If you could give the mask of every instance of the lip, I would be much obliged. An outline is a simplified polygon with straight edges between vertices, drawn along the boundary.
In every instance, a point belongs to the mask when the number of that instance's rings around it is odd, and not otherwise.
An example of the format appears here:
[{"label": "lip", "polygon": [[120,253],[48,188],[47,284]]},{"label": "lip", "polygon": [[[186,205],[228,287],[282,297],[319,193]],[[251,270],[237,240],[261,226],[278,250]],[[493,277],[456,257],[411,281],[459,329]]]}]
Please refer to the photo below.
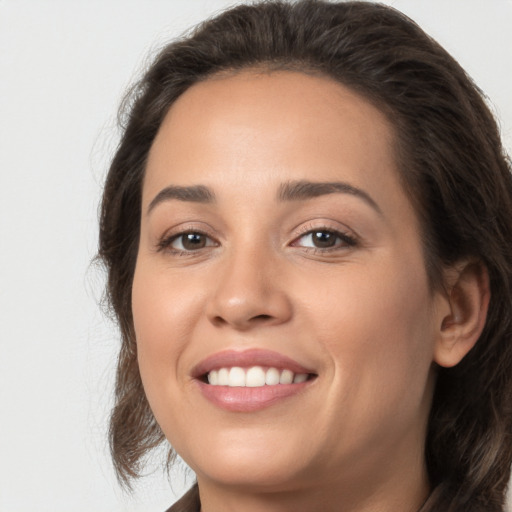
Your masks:
[{"label": "lip", "polygon": [[227,411],[236,412],[251,412],[260,410],[302,393],[313,383],[315,379],[310,379],[302,383],[269,385],[254,388],[246,387],[212,386],[205,382],[204,377],[208,372],[219,368],[236,366],[246,368],[254,366],[273,367],[279,370],[288,369],[297,374],[304,373],[316,375],[314,371],[303,366],[293,359],[273,351],[258,349],[250,349],[243,351],[229,350],[217,353],[206,358],[193,368],[192,374],[203,396],[216,406]]},{"label": "lip", "polygon": [[314,370],[306,368],[294,360],[275,351],[260,349],[249,349],[244,351],[228,350],[219,352],[210,356],[203,360],[193,368],[191,373],[194,378],[198,379],[213,370],[225,367],[232,367],[236,366],[244,368],[248,368],[253,366],[274,367],[279,370],[288,369],[295,373],[315,373]]}]

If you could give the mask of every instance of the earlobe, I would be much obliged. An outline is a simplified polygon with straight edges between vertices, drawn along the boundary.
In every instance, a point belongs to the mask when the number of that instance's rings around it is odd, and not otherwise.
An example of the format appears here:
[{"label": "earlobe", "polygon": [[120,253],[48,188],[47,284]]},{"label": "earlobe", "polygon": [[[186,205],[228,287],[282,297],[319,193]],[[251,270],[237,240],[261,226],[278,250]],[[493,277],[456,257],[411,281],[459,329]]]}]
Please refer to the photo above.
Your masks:
[{"label": "earlobe", "polygon": [[475,345],[483,330],[485,324],[490,298],[489,276],[486,267],[480,262],[468,261],[458,264],[448,270],[445,275],[447,308],[440,321],[439,330],[434,352],[434,361],[442,367],[452,367],[458,364]]}]

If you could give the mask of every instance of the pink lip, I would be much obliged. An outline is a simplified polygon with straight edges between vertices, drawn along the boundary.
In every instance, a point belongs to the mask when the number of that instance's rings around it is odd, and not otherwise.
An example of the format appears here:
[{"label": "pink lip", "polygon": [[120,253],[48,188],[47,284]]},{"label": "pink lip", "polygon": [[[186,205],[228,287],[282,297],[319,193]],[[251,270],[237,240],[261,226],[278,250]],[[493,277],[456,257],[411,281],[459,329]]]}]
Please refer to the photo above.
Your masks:
[{"label": "pink lip", "polygon": [[263,409],[292,396],[296,395],[312,384],[315,380],[309,380],[303,383],[291,384],[280,384],[272,386],[264,386],[256,388],[244,387],[213,386],[201,381],[197,380],[200,390],[205,398],[218,407],[231,412],[251,412]]},{"label": "pink lip", "polygon": [[220,368],[237,366],[244,368],[254,366],[273,367],[279,369],[288,369],[296,373],[305,373],[314,374],[314,372],[304,367],[292,359],[276,352],[258,349],[252,349],[241,352],[229,350],[212,355],[201,362],[192,370],[192,374],[195,378],[203,396],[216,406],[228,411],[237,412],[250,412],[260,410],[300,393],[314,382],[314,378],[302,383],[292,384],[281,384],[254,388],[246,387],[213,386],[208,384],[202,379],[209,371]]},{"label": "pink lip", "polygon": [[288,369],[295,373],[316,373],[312,370],[306,368],[290,358],[274,351],[259,349],[250,349],[243,351],[228,350],[214,354],[208,357],[202,361],[192,369],[192,376],[196,378],[200,378],[212,370],[224,367],[231,367],[236,366],[244,368],[255,366],[273,367],[279,369]]}]

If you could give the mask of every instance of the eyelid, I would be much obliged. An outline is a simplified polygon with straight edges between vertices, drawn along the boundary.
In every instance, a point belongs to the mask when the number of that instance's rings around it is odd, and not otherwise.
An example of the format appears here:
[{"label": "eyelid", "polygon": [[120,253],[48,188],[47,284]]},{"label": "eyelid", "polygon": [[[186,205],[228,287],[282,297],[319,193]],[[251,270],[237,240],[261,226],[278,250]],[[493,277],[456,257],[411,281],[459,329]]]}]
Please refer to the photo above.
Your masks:
[{"label": "eyelid", "polygon": [[[350,229],[346,227],[334,227],[331,223],[324,221],[318,221],[322,223],[314,222],[309,222],[301,226],[297,233],[294,236],[292,241],[289,245],[293,247],[300,247],[314,251],[324,252],[342,250],[358,245],[360,240],[358,235],[356,234]],[[342,244],[334,247],[322,248],[303,246],[298,245],[298,241],[302,238],[317,232],[329,232],[334,234],[342,240]]]},{"label": "eyelid", "polygon": [[359,235],[352,229],[345,225],[338,222],[327,219],[316,219],[304,223],[299,227],[294,229],[295,233],[293,235],[294,240],[306,234],[316,231],[328,231],[338,233],[353,239],[360,239]]},{"label": "eyelid", "polygon": [[206,249],[220,245],[218,238],[212,234],[212,230],[208,227],[198,227],[198,225],[193,223],[185,223],[174,227],[164,232],[164,234],[160,236],[156,242],[156,252],[167,251],[178,253],[185,253],[189,254],[200,251],[197,249],[196,251],[175,249],[171,247],[171,244],[180,237],[189,233],[195,233],[206,237],[213,242],[202,249]]},{"label": "eyelid", "polygon": [[[325,251],[332,250],[349,247],[356,245],[356,240],[352,237],[342,232],[337,231],[330,229],[315,229],[304,234],[298,237],[293,241],[292,246],[308,248]],[[332,233],[336,238],[340,239],[342,243],[338,245],[331,247],[327,247],[323,248],[319,247],[314,247],[303,245],[304,246],[299,245],[298,241],[299,241],[307,236],[311,236],[315,233],[319,233],[320,232]]]},{"label": "eyelid", "polygon": [[[156,242],[156,252],[168,251],[176,254],[181,253],[186,254],[190,254],[199,252],[203,249],[209,249],[221,245],[217,236],[212,233],[213,230],[208,226],[201,225],[200,227],[195,223],[188,222],[174,227],[166,231]],[[297,228],[292,240],[288,245],[290,246],[301,247],[297,242],[305,236],[317,232],[323,231],[332,233],[341,239],[343,243],[334,247],[320,248],[301,246],[305,249],[317,250],[320,252],[327,252],[330,250],[337,250],[344,249],[355,246],[359,244],[359,236],[352,230],[345,226],[333,226],[334,221],[328,221],[319,219],[314,221],[310,221]],[[204,247],[193,250],[171,248],[173,241],[188,233],[195,233],[207,237],[211,243],[209,243]]]},{"label": "eyelid", "polygon": [[[212,239],[212,238],[205,234],[195,231],[191,232],[190,231],[183,233],[179,234],[171,238],[170,242],[170,246],[174,249],[179,251],[188,252],[194,252],[197,250],[209,247],[215,246],[216,244]],[[185,248],[180,248],[174,247],[175,243],[181,240],[181,245],[183,245],[184,237],[187,237],[187,235],[194,235],[204,237],[205,241],[204,247],[199,247],[195,249],[191,249],[189,250]]]}]

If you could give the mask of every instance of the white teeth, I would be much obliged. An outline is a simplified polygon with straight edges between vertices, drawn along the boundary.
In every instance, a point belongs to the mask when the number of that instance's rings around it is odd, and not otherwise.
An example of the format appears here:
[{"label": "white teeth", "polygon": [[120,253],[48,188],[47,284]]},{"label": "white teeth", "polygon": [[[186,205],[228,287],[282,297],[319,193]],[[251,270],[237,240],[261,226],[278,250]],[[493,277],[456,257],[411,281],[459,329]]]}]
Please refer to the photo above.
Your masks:
[{"label": "white teeth", "polygon": [[266,373],[265,378],[265,384],[268,385],[275,385],[279,384],[279,382],[280,372],[275,368],[269,368]]},{"label": "white teeth", "polygon": [[283,370],[281,373],[279,382],[281,383],[279,384],[290,384],[293,382],[294,374],[289,370]]},{"label": "white teeth", "polygon": [[229,381],[228,385],[231,387],[245,387],[246,383],[245,372],[243,368],[237,367],[232,367],[229,372]]},{"label": "white teeth", "polygon": [[260,367],[256,366],[249,369],[246,374],[246,387],[260,387],[265,385],[265,371]]},{"label": "white teeth", "polygon": [[261,387],[265,385],[271,385],[301,383],[308,380],[309,375],[305,373],[301,374],[295,374],[290,370],[286,369],[281,371],[276,368],[271,367],[266,370],[260,366],[255,366],[245,369],[240,367],[222,368],[210,371],[207,376],[209,385],[216,385],[234,387]]},{"label": "white teeth", "polygon": [[209,384],[213,385],[217,385],[218,383],[218,372],[214,370],[208,374],[208,380]]},{"label": "white teeth", "polygon": [[221,368],[218,372],[218,379],[217,384],[220,385],[225,385],[223,386],[229,385],[229,370],[226,368]]},{"label": "white teeth", "polygon": [[308,374],[297,374],[294,376],[293,383],[300,383],[305,382],[308,378]]}]

